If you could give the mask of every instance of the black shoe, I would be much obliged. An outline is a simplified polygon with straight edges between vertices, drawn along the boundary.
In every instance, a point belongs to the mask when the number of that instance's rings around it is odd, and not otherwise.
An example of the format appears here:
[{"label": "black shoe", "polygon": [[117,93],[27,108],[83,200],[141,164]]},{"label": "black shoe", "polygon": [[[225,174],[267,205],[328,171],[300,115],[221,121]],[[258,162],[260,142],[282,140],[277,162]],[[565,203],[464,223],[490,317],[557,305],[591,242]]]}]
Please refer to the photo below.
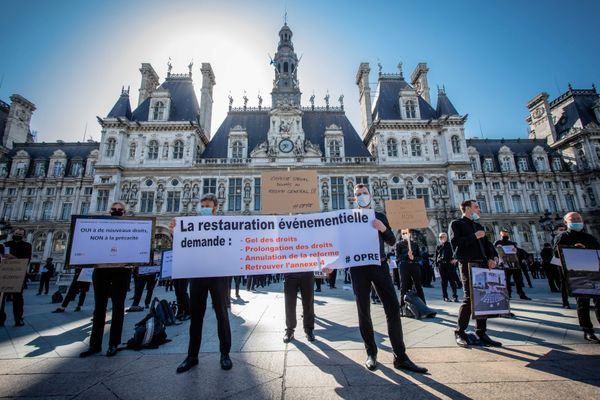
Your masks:
[{"label": "black shoe", "polygon": [[477,335],[482,344],[488,347],[501,347],[503,343],[494,340],[489,337],[486,333],[482,332],[478,333],[477,334]]},{"label": "black shoe", "polygon": [[448,297],[444,297],[443,300],[445,302],[450,302],[450,299]]},{"label": "black shoe", "polygon": [[59,307],[53,311],[51,312],[54,313],[64,313],[65,311],[65,309],[60,307]]},{"label": "black shoe", "polygon": [[15,321],[15,327],[21,327],[25,325],[23,319],[22,319]]},{"label": "black shoe", "polygon": [[74,312],[80,312],[81,311],[81,307],[79,306],[77,306],[74,310]]},{"label": "black shoe", "polygon": [[315,337],[313,331],[314,330],[305,330],[307,340],[311,342],[315,341]]},{"label": "black shoe", "polygon": [[99,349],[89,348],[89,349],[81,353],[80,353],[79,357],[81,358],[85,358],[97,353],[101,352],[101,349]]},{"label": "black shoe", "polygon": [[125,311],[130,312],[140,312],[144,310],[144,308],[140,306],[131,306]]},{"label": "black shoe", "polygon": [[584,338],[585,340],[593,343],[600,344],[600,339],[592,332],[584,332]]},{"label": "black shoe", "polygon": [[452,298],[453,302],[459,302],[458,297],[459,296],[454,295]]},{"label": "black shoe", "polygon": [[369,355],[366,360],[365,363],[365,365],[367,369],[372,371],[376,369],[377,367],[377,361],[376,356],[372,355]]},{"label": "black shoe", "polygon": [[118,350],[117,347],[118,346],[109,346],[108,351],[107,349],[106,355],[107,357],[111,357],[116,355]]},{"label": "black shoe", "polygon": [[525,300],[533,300],[524,294],[522,295],[520,295],[520,299]]},{"label": "black shoe", "polygon": [[177,367],[176,372],[178,373],[182,373],[187,371],[198,364],[198,358],[196,357],[191,357],[189,356]]},{"label": "black shoe", "polygon": [[230,370],[232,367],[232,362],[228,354],[221,354],[220,363],[221,369],[226,370]]},{"label": "black shoe", "polygon": [[468,339],[466,333],[462,332],[455,332],[455,338],[456,342],[459,347],[468,348],[469,348]]},{"label": "black shoe", "polygon": [[283,339],[284,344],[285,343],[288,343],[294,339],[294,331],[290,329],[286,329]]},{"label": "black shoe", "polygon": [[321,289],[316,289],[315,292],[321,292]]},{"label": "black shoe", "polygon": [[569,303],[566,303],[562,305],[562,308],[569,309],[571,309],[571,307]]},{"label": "black shoe", "polygon": [[408,358],[404,359],[405,360],[394,359],[394,368],[413,372],[418,373],[425,373],[429,370],[426,369],[428,368],[420,367],[415,364]]}]

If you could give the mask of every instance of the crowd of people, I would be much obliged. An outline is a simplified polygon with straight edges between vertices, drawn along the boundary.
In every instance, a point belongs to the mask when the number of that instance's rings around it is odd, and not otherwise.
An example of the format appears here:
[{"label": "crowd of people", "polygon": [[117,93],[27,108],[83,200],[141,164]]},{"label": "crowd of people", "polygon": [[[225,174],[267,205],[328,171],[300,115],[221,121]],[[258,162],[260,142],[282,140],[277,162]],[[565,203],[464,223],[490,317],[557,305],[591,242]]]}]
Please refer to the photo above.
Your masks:
[{"label": "crowd of people", "polygon": [[[511,240],[509,230],[502,229],[500,238],[492,244],[480,222],[481,209],[475,200],[466,200],[461,205],[462,217],[451,222],[448,231],[439,234],[435,254],[431,258],[415,239],[413,230],[407,229],[400,230],[398,240],[385,215],[376,211],[373,227],[378,233],[381,265],[368,263],[343,270],[345,284],[351,284],[356,304],[360,332],[367,355],[365,365],[370,371],[377,368],[377,349],[371,316],[371,303],[383,305],[396,368],[422,373],[428,370],[413,363],[407,355],[401,323],[408,293],[413,292],[425,305],[427,301],[423,288],[431,285],[438,275],[443,301],[459,303],[459,290],[464,291],[454,334],[458,346],[467,347],[471,345],[467,332],[472,313],[470,276],[472,267],[504,268],[509,296],[513,282],[519,299],[531,300],[525,293],[524,279],[532,287],[531,277],[547,279],[550,292],[561,293],[563,307],[570,308],[564,273],[554,262],[560,246],[600,249],[600,242],[584,231],[581,215],[572,211],[564,216],[565,230],[557,235],[553,244],[546,243],[538,258],[526,252]],[[302,327],[308,341],[315,341],[315,322],[314,293],[320,291],[324,281],[332,290],[336,288],[337,270],[323,268],[326,277],[310,272],[264,275],[164,280],[165,290],[175,290],[177,317],[181,321],[190,320],[188,354],[176,370],[180,374],[197,365],[202,339],[203,322],[209,294],[217,321],[217,329],[220,345],[220,368],[230,370],[233,365],[230,354],[232,340],[229,318],[232,290],[239,299],[241,286],[250,291],[283,281],[285,316],[283,342],[292,343],[297,325],[296,306],[299,293],[302,306]],[[136,268],[97,265],[92,274],[94,297],[93,323],[88,349],[79,355],[85,357],[101,352],[108,300],[113,304],[107,356],[115,356],[121,343],[126,300],[132,278],[134,283],[132,303],[127,312],[143,311],[150,306],[158,279],[158,273],[143,274]],[[83,269],[75,268],[73,277],[64,299],[54,313],[64,313],[70,302],[79,297],[75,311],[80,311],[91,283],[78,280]],[[24,240],[24,229],[15,229],[11,240],[0,246],[3,257],[31,259],[31,245]],[[590,298],[576,298],[578,320],[587,341],[600,343],[594,332],[590,316]],[[503,345],[487,335],[487,318],[476,318],[476,338],[485,346],[497,347]],[[40,272],[39,295],[48,293],[49,283],[54,271],[53,259],[49,258]],[[371,196],[367,186],[359,184],[353,189],[358,208],[371,208]],[[205,194],[200,201],[200,215],[216,215],[218,200],[213,194]],[[23,326],[23,293],[11,293],[15,326]],[[127,208],[121,201],[111,204],[110,216],[124,216]],[[6,317],[4,312],[6,296],[2,296],[0,320],[3,326]],[[515,261],[510,262],[498,255],[506,252],[515,253]],[[600,304],[594,299],[596,316],[600,322]],[[140,305],[145,290],[144,307]]]}]

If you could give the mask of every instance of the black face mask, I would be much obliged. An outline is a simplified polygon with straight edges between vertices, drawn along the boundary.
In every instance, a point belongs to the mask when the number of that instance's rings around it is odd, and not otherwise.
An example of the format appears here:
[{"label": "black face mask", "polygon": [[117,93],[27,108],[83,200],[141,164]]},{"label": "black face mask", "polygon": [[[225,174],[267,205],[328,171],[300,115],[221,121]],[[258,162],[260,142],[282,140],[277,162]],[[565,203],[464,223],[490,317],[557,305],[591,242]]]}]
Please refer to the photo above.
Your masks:
[{"label": "black face mask", "polygon": [[110,214],[112,216],[123,216],[124,214],[123,210],[119,210],[117,211],[111,211]]},{"label": "black face mask", "polygon": [[14,235],[13,234],[12,239],[17,242],[22,240],[23,238],[23,236],[21,235]]},{"label": "black face mask", "polygon": [[502,236],[503,241],[504,240],[508,240],[509,238],[509,236]]}]

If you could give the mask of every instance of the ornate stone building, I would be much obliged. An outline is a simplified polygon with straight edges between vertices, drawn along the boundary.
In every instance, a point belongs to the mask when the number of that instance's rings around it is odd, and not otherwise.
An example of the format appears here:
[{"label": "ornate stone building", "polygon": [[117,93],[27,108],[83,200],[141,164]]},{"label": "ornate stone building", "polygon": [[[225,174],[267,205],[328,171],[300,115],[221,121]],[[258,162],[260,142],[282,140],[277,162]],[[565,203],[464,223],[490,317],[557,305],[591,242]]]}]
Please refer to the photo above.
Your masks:
[{"label": "ornate stone building", "polygon": [[360,64],[356,77],[361,115],[360,134],[345,115],[343,95],[333,105],[328,94],[318,106],[313,95],[304,105],[298,78],[299,61],[293,46],[291,29],[286,24],[280,29],[277,50],[271,64],[274,74],[270,108],[259,95],[257,106],[250,107],[245,95],[241,107],[234,107],[231,97],[227,115],[213,135],[211,129],[212,93],[216,80],[210,64],[201,64],[200,102],[195,93],[192,63],[185,74],[168,73],[163,82],[150,64],[142,64],[138,103],[132,110],[129,90],[123,89],[113,108],[99,121],[102,131],[100,143],[32,143],[28,122],[35,107],[21,96],[12,96],[13,105],[0,104],[0,135],[3,144],[0,162],[0,210],[3,220],[25,227],[34,246],[35,263],[51,255],[62,266],[70,213],[105,213],[112,200],[124,200],[133,214],[157,216],[157,246],[169,247],[168,223],[173,216],[193,213],[202,193],[215,193],[219,200],[219,212],[229,214],[261,213],[261,171],[283,168],[317,170],[322,211],[353,207],[353,186],[357,183],[369,184],[376,208],[382,208],[387,199],[423,198],[431,224],[421,232],[421,242],[433,249],[437,235],[459,214],[458,207],[462,199],[477,198],[484,209],[483,222],[490,236],[498,237],[500,227],[508,227],[524,249],[537,252],[544,241],[550,240],[553,218],[569,210],[582,210],[592,234],[599,235],[597,169],[600,165],[599,106],[596,90],[571,90],[550,103],[544,93],[530,102],[530,139],[502,140],[465,139],[464,128],[467,117],[456,110],[443,87],[438,89],[436,105],[431,100],[426,63],[418,64],[407,81],[400,64],[398,73],[384,73],[380,65],[372,94],[369,63]]}]

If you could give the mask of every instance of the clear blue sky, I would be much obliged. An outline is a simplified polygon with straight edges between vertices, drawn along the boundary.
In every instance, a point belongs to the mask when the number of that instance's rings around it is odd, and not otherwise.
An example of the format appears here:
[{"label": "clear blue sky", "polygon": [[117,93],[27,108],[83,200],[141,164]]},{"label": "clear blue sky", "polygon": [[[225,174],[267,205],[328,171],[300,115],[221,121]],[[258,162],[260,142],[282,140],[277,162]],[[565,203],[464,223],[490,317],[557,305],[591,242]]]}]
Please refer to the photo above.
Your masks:
[{"label": "clear blue sky", "polygon": [[239,106],[245,89],[253,107],[259,90],[268,106],[273,74],[267,55],[276,52],[277,36],[286,7],[296,51],[303,56],[299,71],[303,102],[314,92],[319,105],[328,90],[334,100],[343,92],[348,116],[358,130],[360,123],[355,75],[360,62],[371,62],[371,81],[376,82],[377,62],[382,62],[385,72],[396,72],[396,65],[402,60],[407,77],[418,62],[427,62],[434,106],[437,85],[445,85],[448,95],[460,113],[469,115],[467,137],[480,136],[480,125],[486,138],[526,137],[526,102],[543,90],[553,98],[565,91],[569,82],[576,88],[589,88],[593,82],[600,83],[600,53],[598,49],[600,1],[359,1],[163,1],[41,1],[21,0],[3,2],[0,69],[0,99],[7,101],[11,94],[19,93],[37,105],[32,124],[39,141],[82,140],[86,123],[88,136],[99,139],[99,127],[94,116],[105,116],[117,99],[122,85],[131,86],[131,102],[135,109],[140,79],[138,69],[142,62],[151,62],[163,80],[167,61],[171,56],[174,73],[186,72],[189,61],[194,59],[197,78],[201,62],[211,62],[216,75],[213,133],[225,117],[229,92]]}]

